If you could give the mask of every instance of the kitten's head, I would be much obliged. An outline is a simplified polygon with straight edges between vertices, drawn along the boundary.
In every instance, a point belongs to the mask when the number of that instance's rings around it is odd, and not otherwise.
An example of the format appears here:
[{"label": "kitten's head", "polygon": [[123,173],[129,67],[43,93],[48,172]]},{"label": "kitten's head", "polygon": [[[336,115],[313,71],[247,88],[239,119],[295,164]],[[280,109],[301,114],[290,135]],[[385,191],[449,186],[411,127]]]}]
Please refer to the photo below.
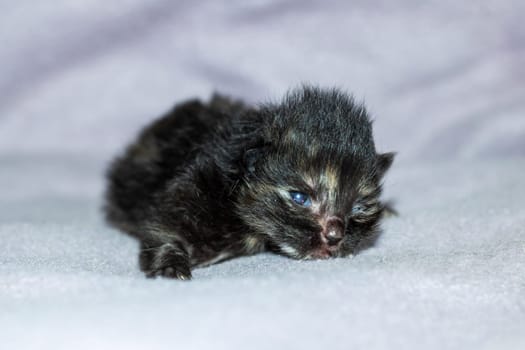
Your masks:
[{"label": "kitten's head", "polygon": [[382,178],[392,163],[393,154],[377,154],[374,146],[371,123],[363,106],[355,104],[352,98],[336,90],[328,91],[307,87],[289,94],[281,104],[263,107],[260,112],[267,123],[260,144],[246,151],[244,159],[246,174],[237,201],[237,213],[254,232],[265,237],[270,246],[285,255],[301,259],[337,257],[352,254],[363,239],[374,236],[385,207],[380,200]]}]

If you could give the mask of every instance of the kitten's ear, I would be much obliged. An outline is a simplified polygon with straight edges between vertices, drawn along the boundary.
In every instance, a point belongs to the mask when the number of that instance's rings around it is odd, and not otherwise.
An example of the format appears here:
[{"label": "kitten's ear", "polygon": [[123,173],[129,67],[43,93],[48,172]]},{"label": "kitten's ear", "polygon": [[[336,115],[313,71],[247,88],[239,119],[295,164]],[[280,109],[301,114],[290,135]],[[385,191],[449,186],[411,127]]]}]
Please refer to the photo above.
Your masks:
[{"label": "kitten's ear", "polygon": [[378,154],[376,158],[376,172],[378,176],[378,178],[382,178],[391,166],[393,162],[395,155],[395,153],[391,152],[388,153]]},{"label": "kitten's ear", "polygon": [[262,146],[263,147],[252,148],[245,151],[243,157],[243,165],[247,172],[251,174],[255,172],[257,162],[264,156],[266,149],[266,147]]}]

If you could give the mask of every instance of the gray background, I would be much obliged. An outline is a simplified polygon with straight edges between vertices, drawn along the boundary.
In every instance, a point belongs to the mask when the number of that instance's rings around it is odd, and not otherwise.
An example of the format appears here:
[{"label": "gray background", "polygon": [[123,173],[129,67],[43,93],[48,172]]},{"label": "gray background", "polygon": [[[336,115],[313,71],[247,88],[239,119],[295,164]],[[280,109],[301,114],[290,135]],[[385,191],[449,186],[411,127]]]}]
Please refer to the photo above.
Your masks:
[{"label": "gray background", "polygon": [[141,126],[170,108],[175,102],[191,97],[208,98],[214,90],[256,102],[278,99],[286,90],[303,82],[342,87],[366,102],[375,118],[378,143],[382,148],[396,150],[406,159],[442,158],[525,154],[525,103],[523,82],[525,78],[525,37],[522,20],[525,8],[522,1],[312,1],[112,1],[18,1],[1,5],[0,38],[0,153],[11,151],[110,154],[119,149]]}]

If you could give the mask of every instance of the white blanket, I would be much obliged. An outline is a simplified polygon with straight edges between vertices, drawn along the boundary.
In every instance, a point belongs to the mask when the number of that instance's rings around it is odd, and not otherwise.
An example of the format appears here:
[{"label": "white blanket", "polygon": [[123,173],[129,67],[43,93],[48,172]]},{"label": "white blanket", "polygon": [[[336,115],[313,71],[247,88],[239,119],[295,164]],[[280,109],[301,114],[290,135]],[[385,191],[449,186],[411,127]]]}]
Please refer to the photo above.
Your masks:
[{"label": "white blanket", "polygon": [[[522,17],[525,11],[524,1],[394,1],[154,1],[129,0],[114,2],[97,0],[40,2],[28,0],[2,4],[0,14],[0,276],[0,347],[7,349],[355,349],[525,349],[525,32]],[[342,87],[366,102],[374,117],[378,149],[400,153],[387,179],[385,197],[395,199],[401,216],[385,221],[384,232],[376,245],[352,259],[304,262],[267,254],[239,259],[194,271],[194,281],[146,280],[136,267],[137,243],[105,225],[100,210],[105,166],[141,126],[185,97],[207,98],[214,89],[252,101],[275,100],[289,88],[302,82]]]}]

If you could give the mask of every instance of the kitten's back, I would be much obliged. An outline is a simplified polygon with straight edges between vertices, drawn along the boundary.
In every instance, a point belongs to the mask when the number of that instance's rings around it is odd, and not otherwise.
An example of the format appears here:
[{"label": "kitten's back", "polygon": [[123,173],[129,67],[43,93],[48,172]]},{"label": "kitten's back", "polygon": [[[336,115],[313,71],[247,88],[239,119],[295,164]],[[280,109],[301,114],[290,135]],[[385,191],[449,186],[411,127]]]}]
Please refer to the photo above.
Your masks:
[{"label": "kitten's back", "polygon": [[106,204],[105,208],[108,221],[129,233],[147,219],[148,206],[152,203],[153,197],[157,192],[165,187],[167,182],[184,169],[187,164],[199,151],[201,145],[212,137],[219,124],[226,121],[234,115],[242,112],[244,108],[242,104],[216,94],[207,105],[195,99],[176,106],[169,112],[142,130],[136,141],[129,146],[121,157],[117,158],[111,165],[107,174],[109,185],[106,195]]}]

